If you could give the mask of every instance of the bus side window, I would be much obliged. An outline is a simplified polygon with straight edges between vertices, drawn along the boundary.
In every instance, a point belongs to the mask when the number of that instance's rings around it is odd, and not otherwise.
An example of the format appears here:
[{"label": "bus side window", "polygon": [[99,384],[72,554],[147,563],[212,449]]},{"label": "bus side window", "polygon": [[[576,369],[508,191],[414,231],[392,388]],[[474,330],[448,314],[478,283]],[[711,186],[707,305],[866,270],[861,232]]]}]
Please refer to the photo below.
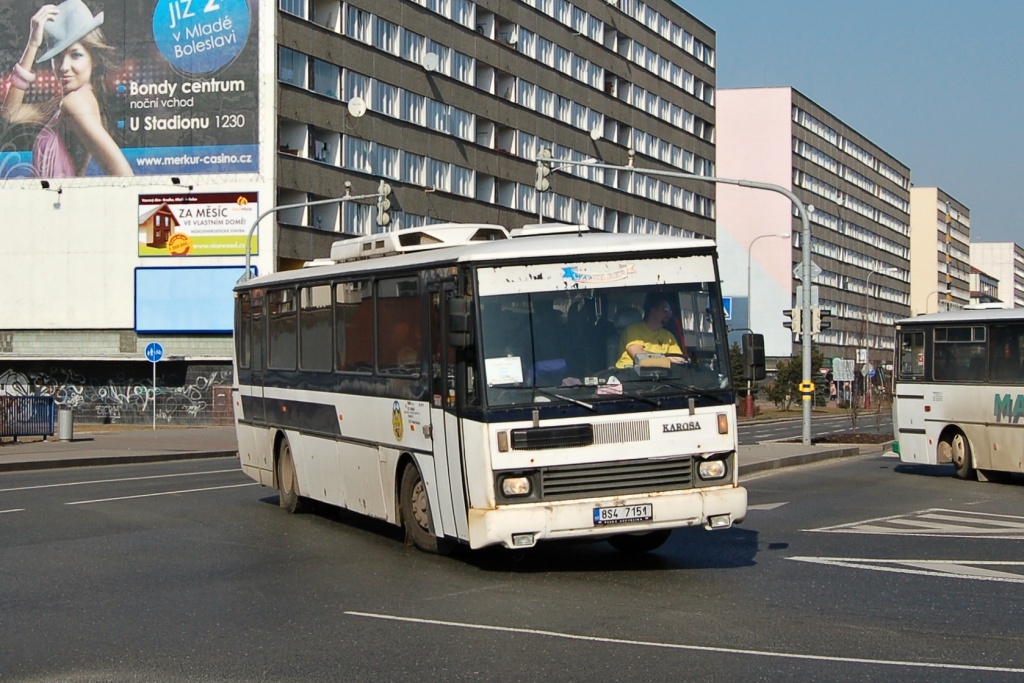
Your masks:
[{"label": "bus side window", "polygon": [[392,374],[419,374],[422,361],[422,334],[421,305],[418,282],[415,276],[397,279],[380,280],[377,284],[377,325],[378,367],[381,372]]},{"label": "bus side window", "polygon": [[992,379],[1001,383],[1021,383],[1024,379],[1024,355],[1021,350],[1024,345],[1024,325],[1016,324],[1001,326],[993,326],[992,331],[990,362]]},{"label": "bus side window", "polygon": [[373,300],[369,281],[338,283],[335,288],[335,366],[338,371],[368,373],[373,371],[373,341],[374,319]]},{"label": "bus side window", "polygon": [[268,367],[275,369],[288,370],[296,370],[297,348],[297,308],[295,291],[291,288],[268,291],[269,314],[268,357]]}]

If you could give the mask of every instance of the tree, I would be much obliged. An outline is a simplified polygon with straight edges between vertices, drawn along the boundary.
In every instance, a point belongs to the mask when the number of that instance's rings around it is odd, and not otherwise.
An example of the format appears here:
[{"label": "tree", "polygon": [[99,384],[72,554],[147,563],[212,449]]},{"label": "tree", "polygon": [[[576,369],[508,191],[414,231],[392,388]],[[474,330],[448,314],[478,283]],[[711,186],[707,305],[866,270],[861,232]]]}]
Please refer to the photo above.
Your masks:
[{"label": "tree", "polygon": [[[799,386],[803,382],[802,354],[788,359],[783,359],[778,362],[775,381],[768,385],[766,389],[766,395],[776,406],[788,411],[794,402],[800,397]],[[823,355],[817,350],[812,348],[812,374],[814,368],[821,367],[824,361]]]},{"label": "tree", "polygon": [[733,379],[737,383],[746,380],[746,367],[743,352],[738,342],[733,342],[729,350],[729,361]]}]

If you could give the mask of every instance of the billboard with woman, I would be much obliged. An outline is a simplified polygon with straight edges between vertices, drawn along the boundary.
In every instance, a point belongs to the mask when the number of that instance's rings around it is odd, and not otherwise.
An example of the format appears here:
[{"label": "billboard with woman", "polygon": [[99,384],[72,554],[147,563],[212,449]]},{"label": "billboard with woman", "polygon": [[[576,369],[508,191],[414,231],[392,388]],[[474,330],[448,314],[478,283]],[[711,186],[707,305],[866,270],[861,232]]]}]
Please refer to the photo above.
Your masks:
[{"label": "billboard with woman", "polygon": [[258,172],[258,128],[257,1],[237,0],[65,0],[57,5],[22,1],[0,5],[0,178],[202,174]]}]

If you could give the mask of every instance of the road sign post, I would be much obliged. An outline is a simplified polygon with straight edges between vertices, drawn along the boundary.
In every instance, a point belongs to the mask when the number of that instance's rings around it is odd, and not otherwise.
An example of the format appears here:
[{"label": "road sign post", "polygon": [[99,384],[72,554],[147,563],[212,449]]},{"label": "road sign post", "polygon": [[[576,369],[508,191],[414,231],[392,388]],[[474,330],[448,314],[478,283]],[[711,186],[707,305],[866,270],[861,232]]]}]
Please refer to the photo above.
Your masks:
[{"label": "road sign post", "polygon": [[161,344],[157,342],[150,342],[145,349],[145,355],[152,365],[152,429],[156,430],[156,367],[163,355],[163,348]]}]

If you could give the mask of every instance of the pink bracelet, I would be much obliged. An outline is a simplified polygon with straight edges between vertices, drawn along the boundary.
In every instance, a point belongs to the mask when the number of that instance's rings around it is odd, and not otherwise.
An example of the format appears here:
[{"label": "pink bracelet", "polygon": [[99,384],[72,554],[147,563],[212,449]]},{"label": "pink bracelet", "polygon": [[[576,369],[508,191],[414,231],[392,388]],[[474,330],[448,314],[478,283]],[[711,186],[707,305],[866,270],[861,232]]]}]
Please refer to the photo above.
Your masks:
[{"label": "pink bracelet", "polygon": [[15,88],[23,90],[27,90],[37,78],[35,74],[26,70],[19,64],[15,64],[11,76],[11,85]]}]

